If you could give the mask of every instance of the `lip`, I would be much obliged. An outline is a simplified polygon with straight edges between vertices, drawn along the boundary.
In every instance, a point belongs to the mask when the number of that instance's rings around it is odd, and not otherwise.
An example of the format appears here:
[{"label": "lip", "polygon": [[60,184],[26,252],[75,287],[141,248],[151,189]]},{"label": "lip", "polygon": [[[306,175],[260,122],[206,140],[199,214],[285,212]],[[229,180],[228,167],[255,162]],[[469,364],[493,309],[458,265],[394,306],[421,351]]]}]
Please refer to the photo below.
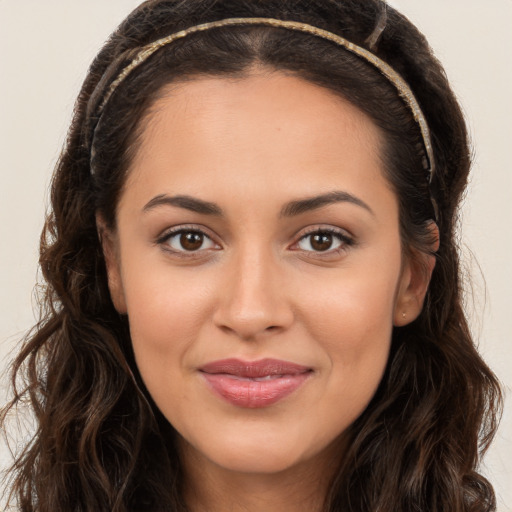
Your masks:
[{"label": "lip", "polygon": [[256,361],[245,361],[237,359],[225,359],[209,363],[198,369],[212,391],[225,400],[235,406],[247,408],[261,408],[270,406],[287,397],[301,386],[313,373],[312,368],[282,360],[272,359],[264,359]]}]

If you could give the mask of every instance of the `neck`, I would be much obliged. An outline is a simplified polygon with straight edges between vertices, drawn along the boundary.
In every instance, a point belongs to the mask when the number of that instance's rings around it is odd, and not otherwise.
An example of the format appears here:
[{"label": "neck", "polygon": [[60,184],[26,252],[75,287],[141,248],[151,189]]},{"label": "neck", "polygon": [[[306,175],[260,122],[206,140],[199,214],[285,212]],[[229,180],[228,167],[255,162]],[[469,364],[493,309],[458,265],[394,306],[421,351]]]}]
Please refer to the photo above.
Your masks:
[{"label": "neck", "polygon": [[340,451],[332,446],[313,460],[309,460],[277,473],[242,473],[223,468],[206,459],[187,444],[181,451],[185,476],[185,499],[189,512],[322,512],[329,484],[336,470]]}]

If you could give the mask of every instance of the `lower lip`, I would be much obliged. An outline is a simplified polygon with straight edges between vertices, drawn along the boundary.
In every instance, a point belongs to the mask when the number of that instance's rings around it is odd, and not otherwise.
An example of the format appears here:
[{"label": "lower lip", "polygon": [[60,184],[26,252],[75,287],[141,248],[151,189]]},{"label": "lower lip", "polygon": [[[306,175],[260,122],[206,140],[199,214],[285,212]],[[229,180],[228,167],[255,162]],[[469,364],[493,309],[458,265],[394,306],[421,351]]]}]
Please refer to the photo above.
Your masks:
[{"label": "lower lip", "polygon": [[227,374],[217,374],[201,373],[214,392],[223,399],[235,406],[246,408],[261,408],[270,406],[287,397],[296,390],[311,376],[311,372],[299,373],[301,374],[285,375],[279,377],[262,380],[257,380],[239,377]]}]

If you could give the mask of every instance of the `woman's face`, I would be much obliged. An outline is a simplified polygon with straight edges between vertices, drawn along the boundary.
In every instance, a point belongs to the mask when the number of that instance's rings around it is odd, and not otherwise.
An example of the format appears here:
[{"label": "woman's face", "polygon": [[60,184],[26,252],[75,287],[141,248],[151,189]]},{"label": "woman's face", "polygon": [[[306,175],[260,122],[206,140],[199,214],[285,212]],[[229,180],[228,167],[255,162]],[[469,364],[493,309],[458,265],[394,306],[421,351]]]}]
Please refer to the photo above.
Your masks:
[{"label": "woman's face", "polygon": [[117,231],[104,237],[111,293],[117,310],[128,315],[136,362],[147,389],[164,415],[180,434],[184,450],[208,465],[241,472],[273,473],[321,459],[367,406],[381,379],[389,353],[392,327],[412,320],[420,310],[425,284],[402,257],[396,196],[383,175],[379,151],[381,140],[378,129],[361,111],[329,91],[290,75],[269,71],[240,79],[204,78],[171,87],[156,104],[148,118],[117,210]]}]

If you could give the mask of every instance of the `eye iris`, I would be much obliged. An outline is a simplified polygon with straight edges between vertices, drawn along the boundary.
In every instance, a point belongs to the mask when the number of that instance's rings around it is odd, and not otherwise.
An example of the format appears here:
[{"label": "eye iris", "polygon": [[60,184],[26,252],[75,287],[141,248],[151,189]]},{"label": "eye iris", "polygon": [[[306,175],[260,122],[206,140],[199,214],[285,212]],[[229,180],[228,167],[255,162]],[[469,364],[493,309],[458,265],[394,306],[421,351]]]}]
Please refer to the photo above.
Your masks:
[{"label": "eye iris", "polygon": [[312,236],[311,244],[312,248],[318,251],[325,251],[331,248],[333,241],[333,235],[326,233],[319,233]]},{"label": "eye iris", "polygon": [[202,234],[195,232],[187,232],[181,234],[180,239],[180,243],[183,248],[188,251],[193,251],[198,249],[202,246],[204,238]]}]

